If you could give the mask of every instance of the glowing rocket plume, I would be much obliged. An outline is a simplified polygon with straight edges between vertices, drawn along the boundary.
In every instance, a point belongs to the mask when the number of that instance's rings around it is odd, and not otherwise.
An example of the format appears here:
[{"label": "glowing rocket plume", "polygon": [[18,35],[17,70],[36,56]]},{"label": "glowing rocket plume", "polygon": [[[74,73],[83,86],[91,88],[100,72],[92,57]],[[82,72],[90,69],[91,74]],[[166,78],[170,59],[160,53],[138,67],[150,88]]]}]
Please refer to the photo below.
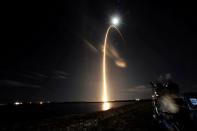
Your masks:
[{"label": "glowing rocket plume", "polygon": [[107,87],[108,89],[107,85],[107,81],[106,66],[106,52],[107,42],[108,36],[110,29],[115,28],[113,29],[117,29],[115,30],[120,34],[121,38],[123,38],[121,33],[120,32],[115,26],[111,25],[108,27],[106,34],[105,35],[103,50],[103,66],[102,64],[103,68],[103,92],[102,96],[103,102],[107,102],[108,100],[108,92]]}]

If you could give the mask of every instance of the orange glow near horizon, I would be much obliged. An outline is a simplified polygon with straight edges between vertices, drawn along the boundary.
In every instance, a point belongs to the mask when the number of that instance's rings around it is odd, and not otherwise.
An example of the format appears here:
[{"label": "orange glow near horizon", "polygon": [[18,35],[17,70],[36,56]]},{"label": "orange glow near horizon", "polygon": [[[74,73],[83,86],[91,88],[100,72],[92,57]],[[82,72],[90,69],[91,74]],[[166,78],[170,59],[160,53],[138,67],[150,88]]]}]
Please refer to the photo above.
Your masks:
[{"label": "orange glow near horizon", "polygon": [[110,109],[111,108],[111,104],[108,102],[104,102],[102,105],[102,110],[105,111]]}]

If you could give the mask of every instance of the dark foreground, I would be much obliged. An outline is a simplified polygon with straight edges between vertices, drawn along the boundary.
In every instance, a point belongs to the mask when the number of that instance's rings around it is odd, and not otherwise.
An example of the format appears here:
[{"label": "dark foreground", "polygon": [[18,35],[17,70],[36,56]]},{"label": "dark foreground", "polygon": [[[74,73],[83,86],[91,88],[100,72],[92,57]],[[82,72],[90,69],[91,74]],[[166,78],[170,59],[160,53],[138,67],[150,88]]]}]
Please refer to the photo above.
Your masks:
[{"label": "dark foreground", "polygon": [[152,117],[152,110],[151,101],[141,101],[139,102],[135,101],[137,102],[132,102],[131,104],[121,107],[113,109],[111,109],[107,111],[101,111],[93,113],[85,114],[70,115],[54,117],[47,118],[40,120],[36,120],[26,121],[10,124],[10,123],[6,125],[5,123],[3,126],[1,122],[1,128],[0,130],[11,130],[13,131],[18,130],[23,131],[21,130],[36,131],[61,131],[65,130],[66,131],[85,130],[108,131],[106,130],[125,131],[155,131],[160,130],[157,125],[157,124],[153,122]]},{"label": "dark foreground", "polygon": [[107,130],[128,131],[149,131],[158,130],[157,126],[152,122],[152,109],[151,102],[149,101],[143,101],[139,102],[134,102],[128,105],[106,111],[101,111],[93,113],[85,114],[69,115],[54,117],[47,118],[39,120],[34,120],[26,121],[10,124],[4,124],[3,126],[1,122],[1,128],[0,130],[22,130],[35,131],[33,130],[40,131],[45,130],[56,131],[69,130],[67,131],[78,130]]}]

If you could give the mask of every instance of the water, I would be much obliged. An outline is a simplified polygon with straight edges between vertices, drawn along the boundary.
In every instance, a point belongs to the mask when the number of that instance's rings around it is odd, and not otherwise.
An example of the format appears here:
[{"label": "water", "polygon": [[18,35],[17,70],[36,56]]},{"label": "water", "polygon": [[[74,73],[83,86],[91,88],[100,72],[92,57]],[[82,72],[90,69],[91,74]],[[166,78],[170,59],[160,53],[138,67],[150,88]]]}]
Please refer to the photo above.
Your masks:
[{"label": "water", "polygon": [[109,109],[114,108],[120,107],[124,105],[130,104],[132,102],[111,102],[107,103],[91,102],[73,102],[75,103],[69,102],[71,103],[61,103],[33,104],[12,105],[0,106],[0,121],[3,125],[3,123],[8,123],[13,122],[13,123],[22,121],[31,120],[36,120],[54,117],[64,116],[76,114],[89,113],[99,111],[104,111]]},{"label": "water", "polygon": [[56,104],[55,102],[53,105],[53,103],[46,105],[40,105],[41,107],[43,106],[43,112],[44,110],[49,111],[60,111],[60,112],[62,111],[66,113],[67,114],[71,114],[86,113],[100,111],[104,111],[112,108],[116,108],[130,103],[132,102],[110,102],[106,103],[94,102],[80,102],[82,103],[78,102],[80,103],[60,103]]},{"label": "water", "polygon": [[100,111],[104,111],[112,108],[116,108],[130,103],[132,102],[116,102],[100,103],[92,103],[86,102],[88,103],[69,103],[59,104],[55,106],[52,106],[50,107],[52,111],[55,107],[56,110],[63,110],[67,112],[65,113],[72,113],[70,114],[81,113],[86,113]]}]

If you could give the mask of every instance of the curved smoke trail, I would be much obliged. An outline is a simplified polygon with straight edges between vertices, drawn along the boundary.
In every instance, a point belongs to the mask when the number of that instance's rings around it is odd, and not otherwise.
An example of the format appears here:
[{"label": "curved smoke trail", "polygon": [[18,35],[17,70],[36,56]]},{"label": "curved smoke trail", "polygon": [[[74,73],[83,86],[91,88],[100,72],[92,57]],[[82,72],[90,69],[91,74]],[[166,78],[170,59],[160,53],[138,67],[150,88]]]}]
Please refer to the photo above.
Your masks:
[{"label": "curved smoke trail", "polygon": [[113,28],[119,33],[120,37],[124,40],[123,35],[121,33],[115,26],[111,25],[110,25],[107,30],[105,36],[103,50],[103,66],[102,64],[103,68],[103,89],[102,100],[104,103],[108,102],[108,94],[107,91],[108,93],[107,87],[108,89],[107,84],[107,80],[106,65],[106,51],[107,43],[108,35],[111,29]]}]

